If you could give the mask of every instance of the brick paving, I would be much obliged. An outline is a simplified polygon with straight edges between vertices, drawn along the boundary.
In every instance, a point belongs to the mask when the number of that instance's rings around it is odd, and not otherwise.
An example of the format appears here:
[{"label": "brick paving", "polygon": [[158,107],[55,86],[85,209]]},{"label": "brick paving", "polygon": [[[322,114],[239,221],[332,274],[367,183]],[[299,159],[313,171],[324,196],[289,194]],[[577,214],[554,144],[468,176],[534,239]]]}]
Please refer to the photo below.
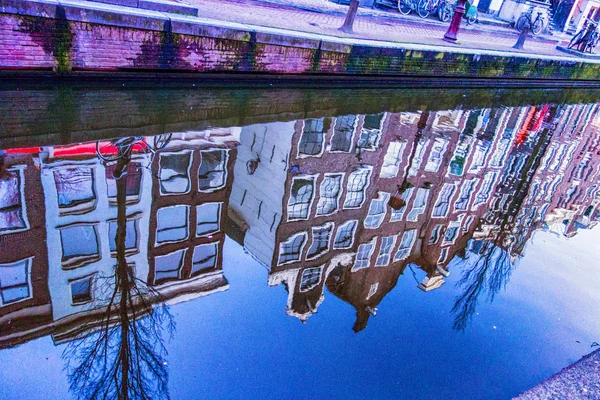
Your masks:
[{"label": "brick paving", "polygon": [[557,40],[549,40],[545,38],[527,38],[524,50],[519,51],[512,48],[519,34],[513,29],[477,24],[473,26],[467,26],[465,20],[461,25],[461,31],[459,35],[459,44],[455,45],[444,42],[442,38],[449,23],[442,23],[434,18],[422,19],[417,16],[404,17],[394,10],[360,9],[354,24],[354,34],[345,34],[337,29],[343,22],[347,6],[342,6],[326,0],[179,0],[199,7],[199,17],[298,31],[334,36],[428,45],[502,51],[514,53],[520,52],[546,55],[565,56],[565,54],[556,50]]}]

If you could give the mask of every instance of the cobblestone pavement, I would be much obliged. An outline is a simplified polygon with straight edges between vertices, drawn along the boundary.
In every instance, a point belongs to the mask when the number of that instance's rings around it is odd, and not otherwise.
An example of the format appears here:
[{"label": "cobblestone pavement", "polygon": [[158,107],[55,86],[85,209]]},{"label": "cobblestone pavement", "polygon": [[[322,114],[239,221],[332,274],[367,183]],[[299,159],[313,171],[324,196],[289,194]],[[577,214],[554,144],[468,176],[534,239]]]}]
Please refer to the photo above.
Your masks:
[{"label": "cobblestone pavement", "polygon": [[[565,54],[556,50],[557,41],[530,37],[526,41],[524,50],[520,51],[511,48],[517,40],[518,34],[515,30],[506,28],[478,25],[467,27],[463,20],[459,37],[459,43],[455,45],[443,41],[442,39],[449,23],[444,24],[431,18],[424,20],[417,17],[403,18],[391,18],[395,11],[371,10],[373,9],[361,10],[354,24],[354,34],[345,34],[337,29],[343,22],[347,6],[341,6],[325,0],[184,0],[179,0],[199,7],[199,17],[264,26],[342,37],[350,37],[408,43],[450,47],[457,46],[463,48],[504,51],[513,53],[517,52],[564,56]],[[311,11],[311,7],[316,9],[318,5],[323,5],[323,11]],[[295,5],[289,5],[289,1],[293,1]]]}]

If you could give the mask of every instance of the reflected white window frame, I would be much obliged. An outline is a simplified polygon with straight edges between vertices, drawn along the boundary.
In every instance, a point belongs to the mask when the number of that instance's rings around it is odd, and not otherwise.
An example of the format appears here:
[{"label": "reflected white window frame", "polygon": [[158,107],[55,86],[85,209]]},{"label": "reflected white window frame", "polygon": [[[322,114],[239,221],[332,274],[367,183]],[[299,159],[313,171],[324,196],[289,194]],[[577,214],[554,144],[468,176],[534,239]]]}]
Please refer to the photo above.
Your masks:
[{"label": "reflected white window frame", "polygon": [[[338,212],[340,208],[340,201],[342,194],[344,190],[344,183],[345,173],[325,173],[322,181],[319,187],[319,195],[317,204],[317,208],[315,214],[317,216],[325,216],[332,215]],[[327,179],[331,179],[339,176],[339,186],[337,195],[334,197],[328,197],[323,194],[324,190],[324,186],[326,183]],[[331,212],[325,213],[320,213],[319,211],[329,199],[335,199],[335,206]]]},{"label": "reflected white window frame", "polygon": [[[134,222],[134,227],[136,234],[136,244],[133,249],[129,248],[125,248],[126,255],[137,254],[140,250],[140,231],[139,222],[142,217],[142,212],[138,212],[133,214],[126,217],[126,222]],[[114,223],[117,224],[117,218],[111,219],[107,221],[107,229],[109,236],[110,234],[110,224]],[[117,250],[111,250],[111,256],[116,256]],[[109,249],[110,247],[110,237],[109,238]]]},{"label": "reflected white window frame", "polygon": [[26,231],[31,229],[27,214],[27,209],[25,191],[25,176],[24,171],[27,166],[12,166],[9,168],[7,168],[7,172],[12,173],[18,173],[17,180],[18,178],[18,187],[21,205],[21,217],[26,227],[22,228],[0,231],[0,235],[12,234]]},{"label": "reflected white window frame", "polygon": [[[366,201],[366,192],[370,185],[370,181],[372,173],[373,167],[368,165],[363,165],[350,173],[346,182],[346,193],[342,208],[345,209],[359,209],[363,206]],[[365,183],[363,187],[359,190],[355,190],[351,191],[349,186],[353,185],[352,180],[354,174],[359,175],[365,175]],[[354,200],[350,196],[351,193],[361,193],[362,198],[360,204],[354,206]]]},{"label": "reflected white window frame", "polygon": [[[214,242],[203,243],[195,246],[193,251],[192,260],[191,270],[190,275],[192,276],[196,276],[201,274],[207,270],[211,270],[217,268],[218,268],[219,248],[219,241],[212,241]],[[208,267],[204,267],[195,271],[194,270],[194,266],[197,262],[195,261],[197,252],[201,247],[209,247],[209,246],[215,249],[214,256],[214,261],[213,265]]]},{"label": "reflected white window frame", "polygon": [[[330,251],[333,236],[334,228],[335,227],[334,223],[329,222],[321,226],[311,227],[311,244],[307,252],[306,260],[313,260],[318,258]],[[325,249],[314,253],[315,254],[310,253],[315,243],[315,231],[319,230],[324,231],[327,235],[327,245]]]},{"label": "reflected white window frame", "polygon": [[449,251],[449,247],[443,247],[441,250],[440,255],[438,259],[438,265],[440,265],[446,262],[448,257]]},{"label": "reflected white window frame", "polygon": [[385,236],[381,238],[380,250],[376,260],[375,267],[384,267],[389,265],[392,257],[392,253],[397,239],[397,235],[391,235],[389,236]]},{"label": "reflected white window frame", "polygon": [[491,149],[491,146],[488,142],[480,141],[474,145],[474,150],[472,153],[471,161],[469,166],[466,173],[480,173],[484,168],[486,164],[487,157]]},{"label": "reflected white window frame", "polygon": [[[333,132],[331,137],[327,146],[327,151],[334,154],[338,153],[345,154],[351,153],[353,149],[358,123],[358,115],[347,115],[345,116],[336,117],[332,123],[333,128]],[[333,150],[333,142],[336,136],[337,131],[336,130],[337,124],[340,119],[346,117],[353,117],[354,119],[352,128],[352,132],[350,138],[350,146],[347,151],[343,150]]]},{"label": "reflected white window frame", "polygon": [[[196,173],[198,188],[198,193],[212,193],[220,190],[226,187],[229,175],[228,167],[229,163],[229,149],[221,148],[212,148],[210,149],[204,149],[199,152],[201,158]],[[223,168],[223,182],[220,186],[212,187],[208,189],[200,189],[200,181],[199,170],[202,165],[202,161],[204,157],[204,153],[211,153],[217,151],[222,152],[223,156],[221,163]]]},{"label": "reflected white window frame", "polygon": [[415,192],[414,187],[410,187],[405,190],[401,196],[405,203],[403,207],[398,210],[392,209],[390,217],[390,222],[397,222],[402,221],[408,205],[413,193]]},{"label": "reflected white window frame", "polygon": [[[223,202],[208,202],[196,205],[196,216],[195,233],[196,237],[205,237],[213,235],[217,233],[221,232],[222,217],[223,207]],[[209,205],[214,205],[216,204],[218,205],[217,222],[216,220],[217,229],[212,231],[208,231],[200,234],[198,234],[198,225],[199,221],[198,220],[199,215],[198,209],[204,206]]]},{"label": "reflected white window frame", "polygon": [[[418,188],[416,192],[415,199],[414,199],[411,211],[407,214],[407,221],[412,222],[417,222],[419,217],[425,210],[427,206],[428,200],[430,193],[430,189],[424,188]],[[416,201],[421,201],[421,204],[417,204]],[[422,195],[420,194],[425,193]]]},{"label": "reflected white window frame", "polygon": [[[383,112],[381,113],[364,115],[358,141],[356,145],[356,149],[361,149],[361,151],[368,151],[372,152],[377,150],[382,138],[383,132],[383,128],[384,124],[388,117],[388,112]],[[376,115],[380,115],[378,114],[382,114],[380,122],[378,128],[364,128],[365,120],[366,117]],[[368,139],[367,144],[370,146],[360,146],[361,139],[363,134],[368,135]],[[372,135],[375,137],[375,141],[371,144],[369,143]]]},{"label": "reflected white window frame", "polygon": [[[174,196],[188,194],[192,191],[192,172],[191,170],[194,158],[193,151],[191,150],[179,150],[181,151],[159,152],[159,156],[158,165],[159,170],[157,174],[159,178],[158,186],[160,195],[163,196]],[[161,181],[161,174],[162,170],[161,163],[162,159],[171,156],[175,156],[182,155],[187,153],[189,156],[188,166],[186,171],[189,184],[188,190],[184,192],[163,192]]]},{"label": "reflected white window frame", "polygon": [[[308,240],[308,234],[305,232],[299,232],[289,236],[285,241],[280,242],[279,246],[278,259],[277,265],[279,266],[293,263],[298,262],[302,259],[303,252]],[[297,254],[298,254],[298,258],[290,259],[285,261],[281,261],[282,256],[284,247],[288,244],[293,243],[297,237],[301,236],[303,240],[299,247]]]},{"label": "reflected white window frame", "polygon": [[493,189],[497,179],[498,173],[497,171],[488,171],[484,176],[482,184],[478,191],[477,191],[473,205],[473,210],[490,200],[493,193]]},{"label": "reflected white window frame", "polygon": [[473,199],[473,194],[479,182],[480,178],[474,178],[462,183],[459,195],[454,202],[454,211],[464,211],[468,210],[471,203]]},{"label": "reflected white window frame", "polygon": [[377,290],[378,290],[379,282],[377,282],[370,285],[368,296],[367,294],[366,300],[369,300],[372,296],[376,294]]},{"label": "reflected white window frame", "polygon": [[[325,150],[325,142],[328,131],[325,128],[327,118],[310,118],[302,120],[301,134],[298,143],[297,154],[297,158],[302,159],[300,158],[321,157]],[[319,153],[315,154],[310,154],[302,153],[300,147],[303,138],[306,133],[310,134],[315,133],[321,134],[321,148]],[[312,131],[306,132],[305,129],[307,125],[306,122],[307,120],[316,121],[320,121],[322,126],[322,131],[320,132],[317,131],[313,132]]]},{"label": "reflected white window frame", "polygon": [[[29,257],[10,262],[6,262],[0,263],[0,268],[5,267],[9,267],[13,265],[17,265],[25,261],[27,268],[26,277],[29,295],[27,297],[5,303],[3,299],[2,292],[10,286],[0,286],[0,307],[15,304],[29,300],[33,299],[32,273],[33,260],[36,257],[33,256]],[[4,285],[1,281],[0,285]],[[16,286],[21,286],[20,284]]]},{"label": "reflected white window frame", "polygon": [[[191,225],[190,216],[190,205],[184,204],[176,204],[172,205],[166,206],[156,209],[156,229],[154,233],[155,239],[155,247],[162,246],[168,244],[175,243],[179,243],[183,241],[188,240],[190,236]],[[159,229],[159,215],[160,211],[165,209],[172,208],[177,208],[180,207],[184,207],[186,210],[186,221],[187,219],[186,225],[187,229],[185,238],[174,240],[170,240],[159,242],[158,239],[159,233],[158,235]]]},{"label": "reflected white window frame", "polygon": [[[96,209],[98,200],[97,177],[97,172],[94,164],[87,163],[67,164],[61,164],[51,168],[53,185],[56,195],[56,204],[60,215],[79,215],[88,213]],[[62,170],[66,170],[67,169],[89,169],[91,178],[91,187],[93,198],[84,202],[70,206],[61,207],[59,201],[60,194],[56,182],[56,173]]]},{"label": "reflected white window frame", "polygon": [[[96,273],[92,273],[84,276],[71,279],[68,281],[69,289],[71,296],[71,306],[80,306],[94,302],[95,298],[94,294],[95,278]],[[89,291],[90,299],[85,301],[81,301],[75,302],[73,299],[72,285],[77,282],[83,281],[88,279],[90,282],[89,287]]]},{"label": "reflected white window frame", "polygon": [[443,138],[435,138],[430,152],[429,157],[424,169],[427,172],[438,172],[441,165],[449,143],[449,141]]},{"label": "reflected white window frame", "polygon": [[[333,249],[348,249],[353,247],[356,237],[355,237],[358,225],[358,220],[348,220],[342,224],[337,227],[334,238],[333,243]],[[351,230],[351,243],[347,246],[341,246],[335,245],[339,242],[338,237],[341,233],[347,230],[347,225],[353,225],[353,228]]]},{"label": "reflected white window frame", "polygon": [[375,249],[378,237],[373,237],[369,242],[360,244],[357,251],[355,258],[354,263],[351,269],[352,272],[369,267],[373,253]]},{"label": "reflected white window frame", "polygon": [[433,210],[432,214],[432,218],[445,218],[448,214],[450,210],[450,204],[453,197],[455,193],[457,188],[455,183],[450,183],[446,182],[443,186],[439,193],[435,204]]},{"label": "reflected white window frame", "polygon": [[[443,246],[445,246],[451,244],[455,244],[457,240],[460,236],[461,229],[461,222],[459,221],[454,221],[450,222],[444,234]],[[454,236],[450,236],[452,232]]]},{"label": "reflected white window frame", "polygon": [[[385,219],[388,209],[387,205],[390,197],[390,193],[384,192],[379,192],[378,197],[372,199],[368,211],[368,213],[364,220],[363,224],[366,229],[375,229],[379,228]],[[376,212],[378,207],[381,207],[382,211],[380,214]]]},{"label": "reflected white window frame", "polygon": [[[102,253],[101,242],[99,232],[99,226],[100,224],[97,220],[92,222],[78,222],[66,225],[56,227],[59,232],[60,242],[61,247],[60,251],[61,257],[61,265],[63,270],[69,270],[79,268],[100,261],[102,258]],[[96,240],[97,253],[95,254],[78,256],[71,256],[65,259],[62,233],[62,230],[72,228],[80,227],[83,226],[89,226],[93,229]]]},{"label": "reflected white window frame", "polygon": [[[299,175],[293,177],[291,182],[287,204],[286,209],[286,213],[287,221],[291,221],[308,220],[311,215],[312,207],[316,197],[316,184],[318,175]],[[312,193],[310,199],[308,203],[302,202],[291,203],[293,190],[294,185],[297,180],[304,180],[311,181],[312,187]],[[297,205],[298,204],[307,204],[307,212],[305,217],[290,217],[290,207]]]},{"label": "reflected white window frame", "polygon": [[[306,268],[306,269],[302,271],[302,274],[300,278],[299,289],[300,292],[307,292],[313,289],[319,285],[320,284],[323,277],[323,273],[325,265],[320,265],[322,266],[316,267]],[[309,286],[303,288],[303,283],[305,278],[308,274],[313,272],[314,271],[318,271],[319,277],[317,281],[312,283],[311,282]]]},{"label": "reflected white window frame", "polygon": [[388,148],[384,157],[380,173],[380,177],[386,179],[390,178],[394,178],[398,175],[403,158],[403,154],[405,150],[406,146],[406,141],[393,141],[389,143]]},{"label": "reflected white window frame", "polygon": [[436,225],[435,225],[431,232],[430,237],[428,242],[430,245],[435,244],[438,242],[442,235],[441,234],[442,231],[444,226],[443,224],[438,224]]},{"label": "reflected white window frame", "polygon": [[394,262],[399,261],[405,260],[405,259],[409,258],[415,243],[417,239],[417,229],[412,229],[404,231],[397,250],[394,255],[393,260]]},{"label": "reflected white window frame", "polygon": [[[160,255],[154,256],[154,262],[153,277],[152,281],[154,286],[161,285],[174,281],[179,281],[182,277],[182,272],[185,264],[185,260],[187,253],[188,249],[183,247],[182,249],[178,249],[168,253]],[[164,278],[159,284],[157,281],[157,270],[156,266],[157,264],[157,260],[170,256],[177,253],[182,253],[180,258],[181,262],[177,269],[173,270],[167,270],[170,271],[177,271],[177,278]]]}]

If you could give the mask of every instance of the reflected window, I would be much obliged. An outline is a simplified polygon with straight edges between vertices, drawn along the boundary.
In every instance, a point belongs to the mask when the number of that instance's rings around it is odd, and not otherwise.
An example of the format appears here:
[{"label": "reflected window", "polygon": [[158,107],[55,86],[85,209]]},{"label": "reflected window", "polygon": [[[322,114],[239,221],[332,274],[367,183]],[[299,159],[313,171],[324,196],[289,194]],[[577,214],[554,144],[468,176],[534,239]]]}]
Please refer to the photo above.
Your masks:
[{"label": "reflected window", "polygon": [[493,187],[498,175],[498,173],[494,171],[485,174],[483,183],[475,198],[475,201],[473,205],[475,207],[485,203],[491,198],[492,194]]},{"label": "reflected window", "polygon": [[305,243],[307,239],[307,234],[303,232],[298,234],[293,235],[287,240],[281,243],[280,244],[278,265],[289,262],[298,261],[300,260],[302,251],[304,247]]},{"label": "reflected window", "polygon": [[316,215],[326,215],[332,213],[338,209],[339,198],[341,194],[341,188],[342,174],[326,174],[323,181],[320,186],[320,195],[317,207]]},{"label": "reflected window", "polygon": [[11,171],[6,179],[0,179],[0,234],[20,230],[27,229],[27,223],[22,200],[23,198],[22,193],[23,187],[20,172],[16,171]]},{"label": "reflected window", "polygon": [[32,298],[31,277],[31,268],[32,258],[27,259],[5,264],[0,264],[0,305],[5,305],[18,302]]},{"label": "reflected window", "polygon": [[350,174],[348,178],[347,187],[347,192],[343,207],[346,208],[360,208],[365,200],[365,193],[368,186],[371,169],[370,167],[361,167]]},{"label": "reflected window", "polygon": [[324,119],[306,119],[304,122],[304,129],[300,141],[298,151],[299,155],[313,156],[321,154],[323,150],[324,134]]},{"label": "reflected window", "polygon": [[288,220],[307,219],[310,212],[310,206],[313,198],[314,188],[314,177],[302,177],[298,178],[293,178],[292,187],[287,209],[288,211]]},{"label": "reflected window", "polygon": [[199,181],[198,190],[204,192],[214,191],[222,188],[225,186],[227,175],[226,167],[227,153],[224,149],[216,149],[214,150],[204,150],[200,152],[201,156],[201,161],[198,173]]},{"label": "reflected window", "polygon": [[93,275],[86,277],[77,279],[69,282],[70,290],[71,290],[72,302],[73,305],[79,305],[91,302],[93,299],[92,293],[93,279]]},{"label": "reflected window", "polygon": [[[126,193],[127,202],[134,202],[138,200],[140,195],[142,176],[142,167],[140,163],[131,162],[127,164],[126,171],[127,176]],[[109,199],[112,203],[116,202],[117,191],[116,186],[116,181],[113,174],[117,166],[118,165],[114,164],[106,167],[105,171],[107,187],[107,194]]]},{"label": "reflected window", "polygon": [[60,232],[62,251],[62,264],[64,268],[78,267],[84,265],[100,260],[99,239],[98,241],[97,227],[94,225],[85,225],[73,225],[61,228]]},{"label": "reflected window", "polygon": [[377,292],[379,284],[378,281],[370,286],[369,292],[367,296],[366,300],[368,300]]},{"label": "reflected window", "polygon": [[[131,219],[126,221],[125,244],[125,251],[137,251],[138,235],[138,219]],[[118,227],[117,220],[113,220],[109,222],[109,246],[111,252],[116,252],[116,238]]]},{"label": "reflected window", "polygon": [[221,215],[222,203],[204,203],[204,204],[197,206],[197,223],[196,236],[202,236],[209,235],[220,231],[220,219]]},{"label": "reflected window", "polygon": [[470,173],[477,173],[482,169],[485,164],[486,158],[490,149],[489,143],[484,142],[476,145],[474,154],[470,165],[468,171]]},{"label": "reflected window", "polygon": [[207,269],[214,269],[217,264],[218,244],[219,243],[216,242],[212,243],[202,244],[195,247],[194,250],[192,265],[192,275]]},{"label": "reflected window", "polygon": [[458,176],[462,176],[464,172],[465,162],[470,150],[470,144],[462,140],[457,146],[455,150],[452,158],[450,162],[450,173]]},{"label": "reflected window", "polygon": [[456,240],[458,236],[460,226],[460,222],[454,221],[450,223],[448,228],[445,233],[444,238],[444,242],[445,244],[450,243],[454,243]]},{"label": "reflected window", "polygon": [[409,170],[409,176],[415,176],[419,170],[423,161],[429,142],[429,141],[423,138],[420,138],[416,148],[414,156],[412,161],[410,165],[411,166]]},{"label": "reflected window", "polygon": [[358,220],[350,220],[339,226],[337,230],[333,247],[335,249],[340,249],[349,248],[353,246],[356,229],[358,224]]},{"label": "reflected window", "polygon": [[363,150],[372,151],[376,150],[380,140],[382,127],[385,114],[382,113],[378,114],[365,115],[364,119],[360,137],[356,147]]},{"label": "reflected window", "polygon": [[452,183],[445,183],[439,195],[433,210],[432,217],[445,217],[448,213],[450,201],[457,187]]},{"label": "reflected window", "polygon": [[415,199],[413,203],[413,207],[409,213],[407,217],[407,221],[413,222],[417,221],[419,216],[424,212],[426,206],[427,200],[429,193],[429,189],[423,188],[418,188],[416,194]]},{"label": "reflected window", "polygon": [[349,115],[336,118],[334,129],[333,136],[331,140],[331,146],[330,151],[335,152],[350,152],[352,145],[352,139],[357,117],[354,115]]},{"label": "reflected window", "polygon": [[327,224],[320,227],[312,227],[312,240],[311,245],[308,251],[307,258],[314,258],[328,251],[332,232],[333,230],[333,224]]},{"label": "reflected window", "polygon": [[441,252],[438,260],[438,264],[442,264],[447,261],[448,256],[449,252],[449,248],[448,247],[444,247]]},{"label": "reflected window", "polygon": [[161,194],[179,194],[188,193],[191,189],[190,169],[192,157],[192,153],[188,151],[184,152],[167,154],[160,154],[159,171],[160,190]]},{"label": "reflected window", "polygon": [[400,142],[396,141],[390,143],[387,151],[384,157],[383,164],[381,170],[380,176],[383,178],[393,178],[397,176],[399,171],[399,167],[402,160],[402,153],[406,145],[406,142]]},{"label": "reflected window", "polygon": [[157,213],[157,221],[156,242],[159,244],[163,243],[180,241],[188,238],[189,228],[188,224],[189,220],[189,208],[185,205],[178,205],[176,206],[172,206],[160,208]]},{"label": "reflected window", "polygon": [[321,280],[322,272],[324,267],[322,265],[321,267],[309,268],[304,270],[301,277],[300,286],[300,291],[303,292],[311,290],[319,284]]},{"label": "reflected window", "polygon": [[372,199],[369,209],[368,214],[364,221],[364,225],[366,228],[373,229],[378,228],[382,223],[385,217],[387,210],[387,204],[390,197],[390,193],[380,192],[378,198]]},{"label": "reflected window", "polygon": [[389,265],[392,251],[396,240],[396,235],[391,236],[383,237],[379,254],[376,262],[376,266],[385,266]]},{"label": "reflected window", "polygon": [[[390,221],[393,222],[401,221],[403,218],[404,214],[406,210],[406,206],[404,206],[399,209],[393,209],[391,210],[391,214]],[[401,196],[405,203],[407,205],[414,191],[414,187],[409,187],[403,192]]]},{"label": "reflected window", "polygon": [[360,245],[357,252],[354,264],[352,268],[352,271],[368,267],[370,263],[370,259],[374,249],[377,238],[373,238],[370,242],[366,243]]},{"label": "reflected window", "polygon": [[161,256],[155,257],[154,285],[157,285],[172,280],[180,279],[182,267],[183,267],[185,254],[187,249],[183,249]]},{"label": "reflected window", "polygon": [[436,244],[439,240],[441,236],[442,228],[443,230],[443,225],[441,224],[439,224],[435,226],[431,233],[429,240],[429,244]]},{"label": "reflected window", "polygon": [[460,194],[455,204],[455,210],[465,210],[467,209],[471,199],[471,196],[479,179],[476,178],[471,180],[464,182],[461,188]]},{"label": "reflected window", "polygon": [[432,147],[429,158],[425,167],[425,171],[432,172],[437,172],[442,164],[444,154],[445,154],[448,143],[448,141],[444,139],[440,138],[436,138]]},{"label": "reflected window", "polygon": [[58,202],[59,208],[68,211],[87,211],[95,207],[96,195],[94,189],[94,176],[92,168],[88,167],[78,167],[76,168],[63,168],[54,170],[53,174],[58,196]]},{"label": "reflected window", "polygon": [[397,251],[394,257],[394,261],[398,261],[406,259],[409,257],[417,237],[417,233],[415,229],[411,230],[405,231],[403,235]]}]

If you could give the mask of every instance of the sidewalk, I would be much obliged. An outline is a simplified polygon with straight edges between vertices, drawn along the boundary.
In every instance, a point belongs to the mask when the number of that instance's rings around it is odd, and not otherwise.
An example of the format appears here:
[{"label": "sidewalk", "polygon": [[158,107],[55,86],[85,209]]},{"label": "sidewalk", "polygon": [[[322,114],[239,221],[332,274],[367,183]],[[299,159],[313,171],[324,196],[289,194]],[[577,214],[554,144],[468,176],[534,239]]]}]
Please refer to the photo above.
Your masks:
[{"label": "sidewalk", "polygon": [[528,38],[525,44],[525,49],[521,51],[512,48],[519,34],[513,29],[481,24],[469,26],[463,21],[459,35],[459,44],[451,44],[441,40],[449,25],[433,18],[422,19],[415,15],[403,16],[392,9],[386,10],[360,8],[354,24],[354,34],[348,35],[337,29],[343,22],[348,7],[325,0],[178,0],[198,7],[200,17],[297,31],[341,37],[349,37],[359,39],[382,40],[403,43],[419,44],[449,48],[454,47],[501,51],[512,53],[532,53],[544,55],[566,56],[555,48],[560,42],[558,38]]}]

